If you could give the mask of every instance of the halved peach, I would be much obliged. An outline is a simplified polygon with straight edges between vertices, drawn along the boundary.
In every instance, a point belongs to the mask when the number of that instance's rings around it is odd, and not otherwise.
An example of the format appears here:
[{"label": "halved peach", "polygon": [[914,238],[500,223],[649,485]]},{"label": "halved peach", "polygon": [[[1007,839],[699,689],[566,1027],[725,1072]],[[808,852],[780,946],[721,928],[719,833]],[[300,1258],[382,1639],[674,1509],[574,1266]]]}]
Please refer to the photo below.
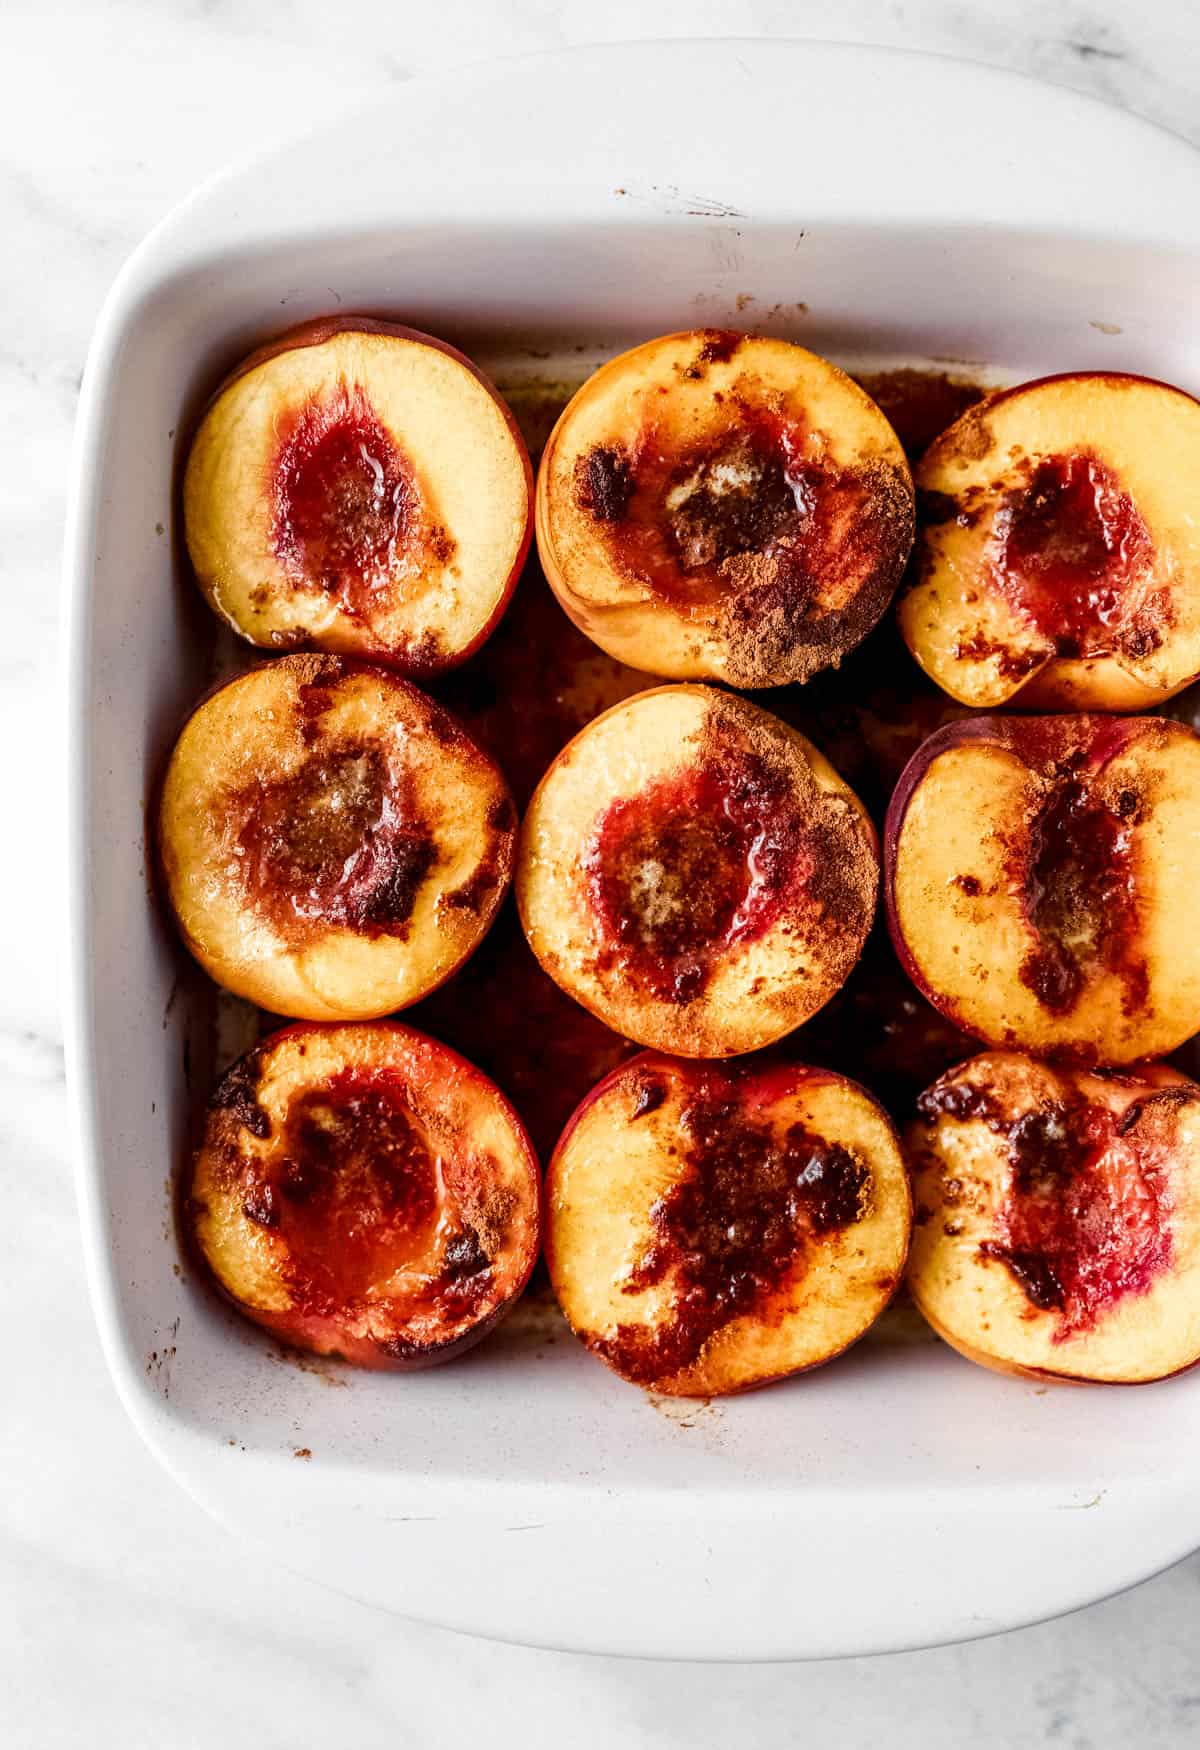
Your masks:
[{"label": "halved peach", "polygon": [[218,390],[192,443],[183,484],[187,545],[200,587],[214,610],[247,641],[270,649],[311,647],[383,660],[415,677],[456,665],[483,642],[507,604],[530,542],[532,481],[529,459],[515,423],[494,388],[467,358],[438,339],[396,325],[351,316],[306,324],[256,352]]},{"label": "halved peach", "polygon": [[449,714],[391,671],[327,655],[305,654],[259,665],[216,690],[195,709],[172,751],[157,815],[158,853],[167,895],[188,948],[218,983],[276,1013],[320,1020],[368,1018],[409,1005],[444,981],[479,944],[510,882],[516,835],[516,812],[501,773]]},{"label": "halved peach", "polygon": [[1067,717],[983,717],[948,726],[929,738],[909,764],[893,797],[885,830],[885,892],[889,924],[898,953],[919,988],[958,1025],[985,1042],[1119,1065],[1169,1052],[1200,1029],[1200,934],[1192,928],[1195,847],[1200,840],[1200,737],[1179,723],[1157,718]]},{"label": "halved peach", "polygon": [[861,803],[813,746],[794,730],[747,701],[704,686],[652,688],[612,708],[587,726],[559,755],[533,797],[521,833],[515,891],[529,944],[552,979],[616,1031],[640,1043],[696,1057],[727,1056],[768,1044],[795,1028],[835,993],[857,960],[873,916],[879,872],[875,834]]},{"label": "halved peach", "polygon": [[1133,710],[1162,703],[1200,674],[1200,523],[1194,513],[1194,481],[1200,469],[1200,402],[1175,387],[1136,376],[1096,372],[1053,376],[997,393],[966,413],[932,444],[916,471],[922,527],[914,584],[899,603],[899,624],[914,656],[941,687],[964,704],[989,708],[1015,701],[1025,708]]},{"label": "halved peach", "polygon": [[894,1130],[882,1108],[857,1084],[824,1070],[760,1060],[732,1066],[700,1065],[646,1052],[615,1070],[586,1098],[570,1121],[550,1162],[545,1187],[545,1247],[553,1287],[570,1326],[591,1351],[632,1382],[667,1395],[708,1396],[743,1390],[822,1364],[855,1342],[882,1311],[900,1279],[909,1242],[911,1210],[907,1172]]},{"label": "halved peach", "polygon": [[917,1211],[908,1278],[914,1301],[935,1330],[969,1358],[1000,1371],[1129,1384],[1162,1378],[1200,1360],[1200,1086],[1159,1063],[1128,1074],[1104,1075],[1050,1066],[1022,1054],[995,1051],[974,1058],[943,1075],[918,1101],[921,1118],[909,1134]]},{"label": "halved peach", "polygon": [[619,356],[594,374],[566,407],[544,450],[538,476],[536,518],[539,553],[548,579],[570,617],[606,652],[631,666],[675,679],[716,679],[744,688],[800,681],[840,660],[881,617],[896,588],[911,546],[914,523],[912,482],[901,445],[881,412],[862,389],[831,363],[788,341],[705,329],[658,338]]},{"label": "halved peach", "polygon": [[369,1367],[409,1369],[443,1361],[478,1341],[515,1302],[530,1276],[539,1248],[539,1185],[536,1159],[514,1110],[487,1078],[443,1045],[399,1023],[289,1027],[264,1040],[226,1074],[211,1098],[186,1205],[190,1230],[217,1283],[240,1311],[290,1344]]}]

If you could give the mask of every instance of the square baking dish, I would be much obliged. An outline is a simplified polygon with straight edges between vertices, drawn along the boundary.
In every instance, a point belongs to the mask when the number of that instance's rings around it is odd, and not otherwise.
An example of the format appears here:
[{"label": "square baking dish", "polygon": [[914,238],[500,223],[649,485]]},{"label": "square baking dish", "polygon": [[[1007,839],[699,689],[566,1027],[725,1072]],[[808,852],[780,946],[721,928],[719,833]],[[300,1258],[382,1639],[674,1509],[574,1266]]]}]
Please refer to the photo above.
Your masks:
[{"label": "square baking dish", "polygon": [[1143,1577],[1200,1545],[1200,1374],[1139,1389],[1042,1387],[985,1373],[898,1322],[817,1374],[714,1405],[656,1402],[607,1373],[535,1302],[452,1367],[402,1378],[289,1360],[194,1280],[174,1237],[174,1177],[186,1154],[198,1045],[212,1006],[147,897],[143,811],[183,710],[207,681],[212,641],[176,537],[177,438],[224,369],[271,332],[337,309],[396,316],[457,342],[503,382],[581,367],[638,338],[695,325],[759,326],[867,368],[953,359],[1014,379],[1057,369],[1117,367],[1200,387],[1200,170],[1184,143],[1082,98],[988,70],[885,51],[774,42],[705,42],[588,49],[420,81],[208,186],[173,214],[126,265],[101,316],[84,383],[66,561],[69,637],[71,938],[68,1044],[78,1130],[79,1187],[92,1293],[110,1367],[130,1415],[167,1468],[215,1515],[295,1569],[402,1613],[502,1638],[595,1651],[702,1658],[801,1657],[903,1648],[998,1630],[1082,1604]]}]

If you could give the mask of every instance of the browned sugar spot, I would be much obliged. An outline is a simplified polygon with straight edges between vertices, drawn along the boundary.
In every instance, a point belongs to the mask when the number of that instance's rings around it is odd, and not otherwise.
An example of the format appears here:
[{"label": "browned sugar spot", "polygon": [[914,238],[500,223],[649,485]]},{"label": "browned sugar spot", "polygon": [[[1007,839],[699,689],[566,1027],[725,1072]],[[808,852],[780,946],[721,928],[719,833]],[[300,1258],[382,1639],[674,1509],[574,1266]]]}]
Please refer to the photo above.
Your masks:
[{"label": "browned sugar spot", "polygon": [[597,520],[606,523],[617,522],[625,515],[633,490],[632,472],[627,456],[614,446],[598,445],[577,459],[575,470],[575,490],[577,502]]},{"label": "browned sugar spot", "polygon": [[685,1106],[681,1122],[688,1153],[683,1174],[649,1207],[650,1240],[620,1286],[630,1296],[666,1283],[671,1292],[671,1312],[650,1325],[627,1323],[593,1344],[628,1377],[644,1384],[664,1380],[695,1362],[712,1336],[733,1319],[763,1310],[774,1294],[803,1269],[808,1248],[858,1221],[871,1203],[870,1169],[853,1153],[795,1123],[782,1134],[748,1115],[733,1089],[715,1078]]},{"label": "browned sugar spot", "polygon": [[213,1110],[228,1112],[235,1121],[259,1139],[265,1139],[271,1135],[271,1120],[257,1099],[261,1071],[262,1051],[257,1047],[235,1063],[226,1073],[211,1096],[210,1105]]},{"label": "browned sugar spot", "polygon": [[419,890],[439,861],[434,835],[418,804],[411,775],[395,767],[381,746],[359,741],[331,742],[312,732],[307,738],[310,750],[297,769],[279,778],[260,779],[232,796],[229,817],[241,823],[236,836],[238,855],[232,865],[250,901],[288,941],[299,941],[334,925],[370,934],[405,935]]}]

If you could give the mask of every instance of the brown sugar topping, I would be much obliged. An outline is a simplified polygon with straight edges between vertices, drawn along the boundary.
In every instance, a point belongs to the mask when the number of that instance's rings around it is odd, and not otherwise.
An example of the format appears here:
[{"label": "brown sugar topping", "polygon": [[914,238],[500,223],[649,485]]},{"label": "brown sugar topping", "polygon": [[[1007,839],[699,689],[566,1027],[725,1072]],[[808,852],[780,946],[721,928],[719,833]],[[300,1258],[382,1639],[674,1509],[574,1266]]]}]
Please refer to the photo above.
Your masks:
[{"label": "brown sugar topping", "polygon": [[734,685],[769,685],[781,677],[799,681],[839,660],[879,619],[899,580],[913,537],[913,492],[905,466],[879,458],[844,467],[827,460],[827,444],[798,417],[739,392],[736,386],[722,392],[723,430],[684,446],[663,432],[651,405],[635,435],[622,446],[596,445],[575,466],[574,494],[578,506],[590,515],[612,565],[681,615],[710,621],[726,648],[726,676]]},{"label": "brown sugar topping", "polygon": [[231,813],[239,819],[237,871],[248,897],[288,939],[300,939],[333,924],[372,934],[405,935],[419,891],[438,861],[436,842],[416,800],[410,775],[394,768],[384,749],[376,745],[355,741],[314,747],[295,772],[256,784],[235,798]]},{"label": "brown sugar topping", "polygon": [[[1164,1168],[1162,1125],[1170,1111],[1195,1099],[1195,1090],[1177,1087],[1158,1090],[1135,1102],[1121,1119],[1106,1105],[1085,1099],[1065,1084],[1025,1110],[1011,1108],[994,1090],[960,1079],[952,1070],[917,1102],[922,1116],[932,1126],[944,1116],[961,1121],[980,1119],[1006,1141],[1010,1174],[993,1235],[980,1244],[980,1256],[1004,1265],[1035,1309],[1057,1312],[1056,1343],[1092,1327],[1119,1298],[1145,1293],[1171,1261],[1170,1187]],[[1139,1120],[1152,1109],[1160,1119],[1138,1136]]]},{"label": "brown sugar topping", "polygon": [[871,1172],[864,1162],[840,1144],[830,1142],[797,1123],[780,1133],[766,1120],[751,1117],[738,1097],[736,1078],[714,1074],[680,1114],[686,1158],[683,1173],[649,1208],[650,1239],[620,1287],[631,1295],[668,1283],[673,1309],[650,1326],[626,1323],[595,1346],[627,1376],[643,1383],[665,1378],[695,1362],[710,1339],[731,1320],[763,1309],[774,1294],[802,1272],[810,1248],[858,1221],[871,1205]]}]

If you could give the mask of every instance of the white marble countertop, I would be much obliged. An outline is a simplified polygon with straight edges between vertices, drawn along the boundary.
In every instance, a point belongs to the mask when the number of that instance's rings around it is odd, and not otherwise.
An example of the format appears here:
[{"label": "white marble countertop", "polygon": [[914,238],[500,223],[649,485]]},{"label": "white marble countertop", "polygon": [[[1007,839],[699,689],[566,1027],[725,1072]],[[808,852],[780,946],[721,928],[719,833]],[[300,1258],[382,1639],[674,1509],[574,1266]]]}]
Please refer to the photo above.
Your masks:
[{"label": "white marble countertop", "polygon": [[76,391],[91,325],[113,273],[143,232],[190,186],[233,157],[437,65],[586,41],[685,34],[790,34],[903,44],[1018,67],[1126,104],[1200,141],[1200,20],[1187,0],[1150,0],[1134,10],[1101,0],[811,0],[808,4],[642,0],[555,4],[550,0],[336,0],[10,0],[0,13],[0,214],[6,330],[0,338],[0,571],[11,634],[0,657],[0,729],[9,744],[7,853],[0,861],[0,1156],[5,1216],[0,1232],[0,1292],[13,1344],[0,1438],[0,1742],[7,1747],[253,1745],[451,1746],[485,1725],[498,1745],[635,1746],[891,1742],[927,1747],[1179,1745],[1200,1733],[1200,1557],[1125,1596],[1071,1618],[983,1644],[878,1660],[790,1667],[672,1667],[551,1654],[473,1641],[383,1617],[258,1562],[184,1498],[140,1445],[105,1374],[84,1291],[71,1176],[53,951],[63,917],[55,699],[58,550]]}]

